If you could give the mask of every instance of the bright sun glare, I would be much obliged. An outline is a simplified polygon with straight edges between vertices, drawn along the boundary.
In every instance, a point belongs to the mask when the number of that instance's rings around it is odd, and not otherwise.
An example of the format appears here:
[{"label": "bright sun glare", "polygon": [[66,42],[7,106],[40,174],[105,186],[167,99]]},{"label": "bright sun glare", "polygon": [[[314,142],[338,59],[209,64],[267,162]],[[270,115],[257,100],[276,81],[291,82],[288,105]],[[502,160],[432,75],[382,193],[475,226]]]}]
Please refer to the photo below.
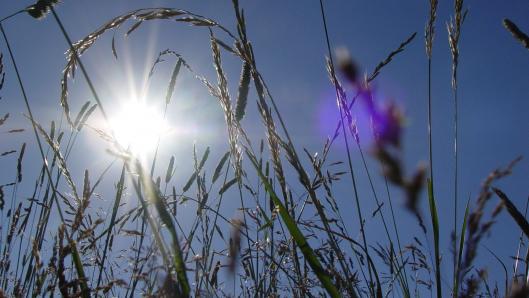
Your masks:
[{"label": "bright sun glare", "polygon": [[169,132],[169,127],[164,119],[163,115],[153,107],[141,101],[137,100],[128,102],[122,105],[120,109],[115,116],[110,119],[110,124],[117,140],[122,147],[127,148],[136,154],[141,155],[149,153],[155,150],[158,138]]}]

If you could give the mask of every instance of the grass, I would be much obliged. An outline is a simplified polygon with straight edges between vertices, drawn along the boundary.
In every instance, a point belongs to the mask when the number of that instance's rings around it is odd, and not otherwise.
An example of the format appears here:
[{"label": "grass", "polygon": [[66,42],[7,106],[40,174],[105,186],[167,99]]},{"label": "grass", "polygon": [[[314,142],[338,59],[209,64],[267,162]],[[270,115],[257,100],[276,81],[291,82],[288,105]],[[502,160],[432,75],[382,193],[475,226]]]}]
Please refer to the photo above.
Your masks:
[{"label": "grass", "polygon": [[[143,296],[182,297],[198,296],[311,297],[321,295],[330,297],[451,296],[455,297],[494,296],[500,291],[497,284],[491,289],[485,268],[478,267],[477,256],[501,211],[505,209],[521,232],[515,266],[528,259],[519,256],[524,239],[529,236],[529,223],[497,181],[510,175],[520,158],[486,176],[476,199],[467,202],[462,220],[458,221],[459,187],[458,67],[461,62],[459,51],[462,25],[467,15],[463,0],[454,0],[454,17],[448,24],[449,47],[452,60],[453,124],[454,132],[453,173],[434,172],[433,117],[440,116],[433,109],[432,64],[438,2],[431,0],[425,30],[425,43],[427,63],[427,120],[428,168],[420,165],[411,171],[404,159],[406,151],[403,142],[404,119],[401,108],[393,103],[383,106],[374,95],[374,82],[416,40],[416,32],[408,36],[376,66],[370,75],[362,75],[356,62],[344,49],[334,52],[324,1],[319,2],[327,71],[335,94],[339,115],[334,135],[328,138],[318,155],[303,147],[286,125],[297,119],[284,117],[258,66],[247,24],[251,24],[237,0],[232,1],[236,33],[214,20],[186,10],[167,8],[138,9],[113,18],[79,41],[72,40],[62,19],[57,1],[41,0],[35,4],[0,20],[0,27],[7,53],[0,57],[0,96],[5,78],[15,78],[24,103],[24,112],[33,134],[31,143],[12,144],[14,149],[1,153],[0,158],[17,158],[13,181],[0,185],[0,297],[55,296],[71,297],[114,296]],[[215,82],[198,72],[186,58],[173,49],[161,51],[152,66],[149,76],[161,71],[158,65],[170,58],[175,58],[164,93],[163,118],[171,117],[168,108],[178,90],[179,77],[186,75],[196,80],[215,100],[222,112],[226,133],[226,147],[194,147],[188,159],[192,161],[189,177],[181,177],[177,158],[173,155],[166,163],[158,151],[169,142],[159,135],[153,157],[147,160],[119,144],[111,127],[101,131],[90,125],[94,115],[101,115],[103,122],[109,122],[108,100],[102,98],[82,59],[100,38],[124,30],[130,39],[145,23],[169,20],[208,32]],[[34,117],[34,100],[25,91],[31,82],[24,79],[17,63],[22,58],[13,51],[3,23],[26,13],[35,18],[48,18],[54,21],[68,48],[60,87],[62,118],[53,120],[48,129]],[[72,153],[83,152],[77,141],[81,133],[100,136],[113,160],[97,175],[88,167],[81,178],[72,175]],[[447,202],[438,198],[434,185],[440,175],[453,179],[453,214],[449,218],[441,216],[438,208]],[[71,84],[77,68],[95,103],[88,101],[72,117]],[[529,292],[526,283],[529,271],[504,276],[504,296],[521,297]],[[417,220],[416,232],[406,244],[393,200],[403,197],[405,212]],[[372,144],[361,144],[354,109],[363,109],[371,121]],[[254,100],[263,129],[262,135],[251,135],[246,125]],[[443,255],[441,227],[452,225],[452,264]],[[523,47],[528,48],[528,36],[508,18],[503,25]],[[35,182],[24,170],[31,147],[38,153]],[[346,163],[330,161],[330,155],[342,140],[346,147]],[[240,67],[240,77],[234,84],[229,80],[226,62]],[[369,222],[383,225],[383,236],[370,235],[366,227]],[[372,214],[361,207],[368,193],[377,207]],[[192,223],[182,222],[181,209],[185,203],[185,213],[195,207]],[[237,215],[225,213],[226,199],[237,206]],[[429,208],[426,219],[420,207],[421,197],[427,197]],[[104,183],[115,185],[112,193],[98,193]],[[114,36],[108,56],[118,58]],[[0,115],[0,127],[10,122],[10,113]],[[487,205],[496,196],[500,204],[491,212]],[[365,174],[369,184],[358,184],[358,173]],[[344,201],[355,211],[346,214],[341,207]],[[33,196],[21,201],[19,193],[30,193],[32,186]],[[505,263],[494,252],[484,247],[506,269]],[[381,178],[373,175],[373,168],[382,170]],[[13,129],[10,134],[22,133],[23,129]],[[230,94],[231,87],[237,89],[235,97]],[[111,176],[117,166],[119,176]],[[452,267],[452,278],[445,274]],[[97,209],[103,203],[104,213]]]}]

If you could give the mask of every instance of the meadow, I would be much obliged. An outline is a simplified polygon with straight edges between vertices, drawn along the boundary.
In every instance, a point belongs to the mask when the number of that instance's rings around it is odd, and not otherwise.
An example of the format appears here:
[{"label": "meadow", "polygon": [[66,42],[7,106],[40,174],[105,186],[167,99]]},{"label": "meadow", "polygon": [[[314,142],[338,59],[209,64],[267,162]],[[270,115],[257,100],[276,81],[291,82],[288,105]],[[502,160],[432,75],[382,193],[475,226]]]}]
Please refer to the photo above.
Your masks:
[{"label": "meadow", "polygon": [[[414,8],[405,19],[394,2],[379,10],[352,11],[350,4],[319,0],[305,4],[263,3],[235,0],[205,4],[159,1],[75,3],[71,1],[40,0],[21,9],[20,3],[6,4],[0,18],[0,297],[525,297],[529,296],[529,235],[527,185],[527,106],[529,67],[529,25],[523,17],[529,6],[517,3],[430,0],[402,5]],[[355,17],[403,23],[356,26],[351,25]],[[219,19],[187,6],[223,15]]]}]

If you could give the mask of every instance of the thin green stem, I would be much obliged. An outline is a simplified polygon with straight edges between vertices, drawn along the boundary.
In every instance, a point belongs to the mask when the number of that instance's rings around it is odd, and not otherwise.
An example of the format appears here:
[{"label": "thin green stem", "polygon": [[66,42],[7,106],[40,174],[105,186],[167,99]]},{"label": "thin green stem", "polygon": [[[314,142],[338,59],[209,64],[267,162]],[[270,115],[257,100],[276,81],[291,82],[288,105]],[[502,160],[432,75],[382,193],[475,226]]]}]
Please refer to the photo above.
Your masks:
[{"label": "thin green stem", "polygon": [[[459,170],[458,163],[458,97],[457,88],[455,86],[453,96],[454,94],[454,157],[453,155],[455,165],[454,172],[454,227],[453,232],[454,230],[454,239],[457,239],[457,228],[458,206],[458,174]],[[453,244],[454,253],[457,255],[457,246],[455,240]],[[455,273],[455,266],[454,271]]]}]

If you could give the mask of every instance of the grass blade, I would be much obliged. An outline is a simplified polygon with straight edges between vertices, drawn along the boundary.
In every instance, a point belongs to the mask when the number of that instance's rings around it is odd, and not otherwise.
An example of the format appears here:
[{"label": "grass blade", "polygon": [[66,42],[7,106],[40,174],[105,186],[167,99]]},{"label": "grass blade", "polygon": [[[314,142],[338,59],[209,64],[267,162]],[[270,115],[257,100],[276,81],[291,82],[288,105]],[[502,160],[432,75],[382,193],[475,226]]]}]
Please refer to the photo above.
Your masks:
[{"label": "grass blade", "polygon": [[174,164],[175,160],[174,156],[171,156],[171,157],[166,173],[165,182],[166,184],[169,183],[173,175]]},{"label": "grass blade", "polygon": [[143,178],[143,182],[145,185],[145,191],[151,202],[153,202],[162,223],[169,231],[172,239],[173,256],[173,260],[177,277],[181,291],[181,297],[189,297],[190,288],[186,273],[185,262],[184,262],[175,226],[170,213],[166,205],[158,188],[151,178],[142,173]]},{"label": "grass blade", "polygon": [[90,101],[87,101],[81,108],[76,117],[73,123],[73,127],[75,127],[76,128],[81,120],[82,117],[88,108],[90,104]]},{"label": "grass blade", "polygon": [[429,179],[427,179],[428,195],[430,211],[432,222],[432,226],[434,238],[435,262],[436,285],[437,297],[442,297],[440,263],[439,237],[439,224],[436,204],[433,192],[433,182]]},{"label": "grass blade", "polygon": [[227,191],[231,186],[237,182],[237,178],[233,178],[233,179],[227,182],[223,185],[219,191],[219,195],[220,195]]},{"label": "grass blade", "polygon": [[468,200],[466,205],[461,232],[459,244],[459,248],[457,252],[456,266],[456,273],[454,277],[454,297],[458,297],[459,285],[459,278],[461,263],[462,256],[466,233],[468,215],[469,213],[469,204],[470,200]]},{"label": "grass blade", "polygon": [[167,90],[166,97],[166,104],[169,104],[176,85],[176,80],[180,71],[182,63],[182,59],[180,58],[178,58],[178,60],[174,67],[169,85]]},{"label": "grass blade", "polygon": [[115,45],[115,36],[113,36],[112,38],[111,49],[112,47],[112,52],[116,60],[118,59],[118,57]]},{"label": "grass blade", "polygon": [[94,112],[97,107],[97,104],[94,104],[83,116],[81,120],[76,127],[77,131],[80,131],[83,127],[92,113]]},{"label": "grass blade", "polygon": [[84,268],[78,251],[76,242],[75,240],[71,240],[70,242],[70,246],[72,250],[72,257],[78,276],[79,281],[80,279],[81,293],[82,297],[90,297],[90,290],[87,285],[87,281],[86,276],[84,272]]},{"label": "grass blade", "polygon": [[196,179],[197,176],[200,172],[204,165],[208,157],[210,152],[210,148],[208,146],[196,170],[191,176],[186,183],[183,188],[183,192],[186,192],[191,186]]},{"label": "grass blade", "polygon": [[215,169],[212,179],[212,183],[213,183],[220,177],[221,171],[230,154],[229,150],[228,152],[226,152],[219,162],[216,168]]}]

